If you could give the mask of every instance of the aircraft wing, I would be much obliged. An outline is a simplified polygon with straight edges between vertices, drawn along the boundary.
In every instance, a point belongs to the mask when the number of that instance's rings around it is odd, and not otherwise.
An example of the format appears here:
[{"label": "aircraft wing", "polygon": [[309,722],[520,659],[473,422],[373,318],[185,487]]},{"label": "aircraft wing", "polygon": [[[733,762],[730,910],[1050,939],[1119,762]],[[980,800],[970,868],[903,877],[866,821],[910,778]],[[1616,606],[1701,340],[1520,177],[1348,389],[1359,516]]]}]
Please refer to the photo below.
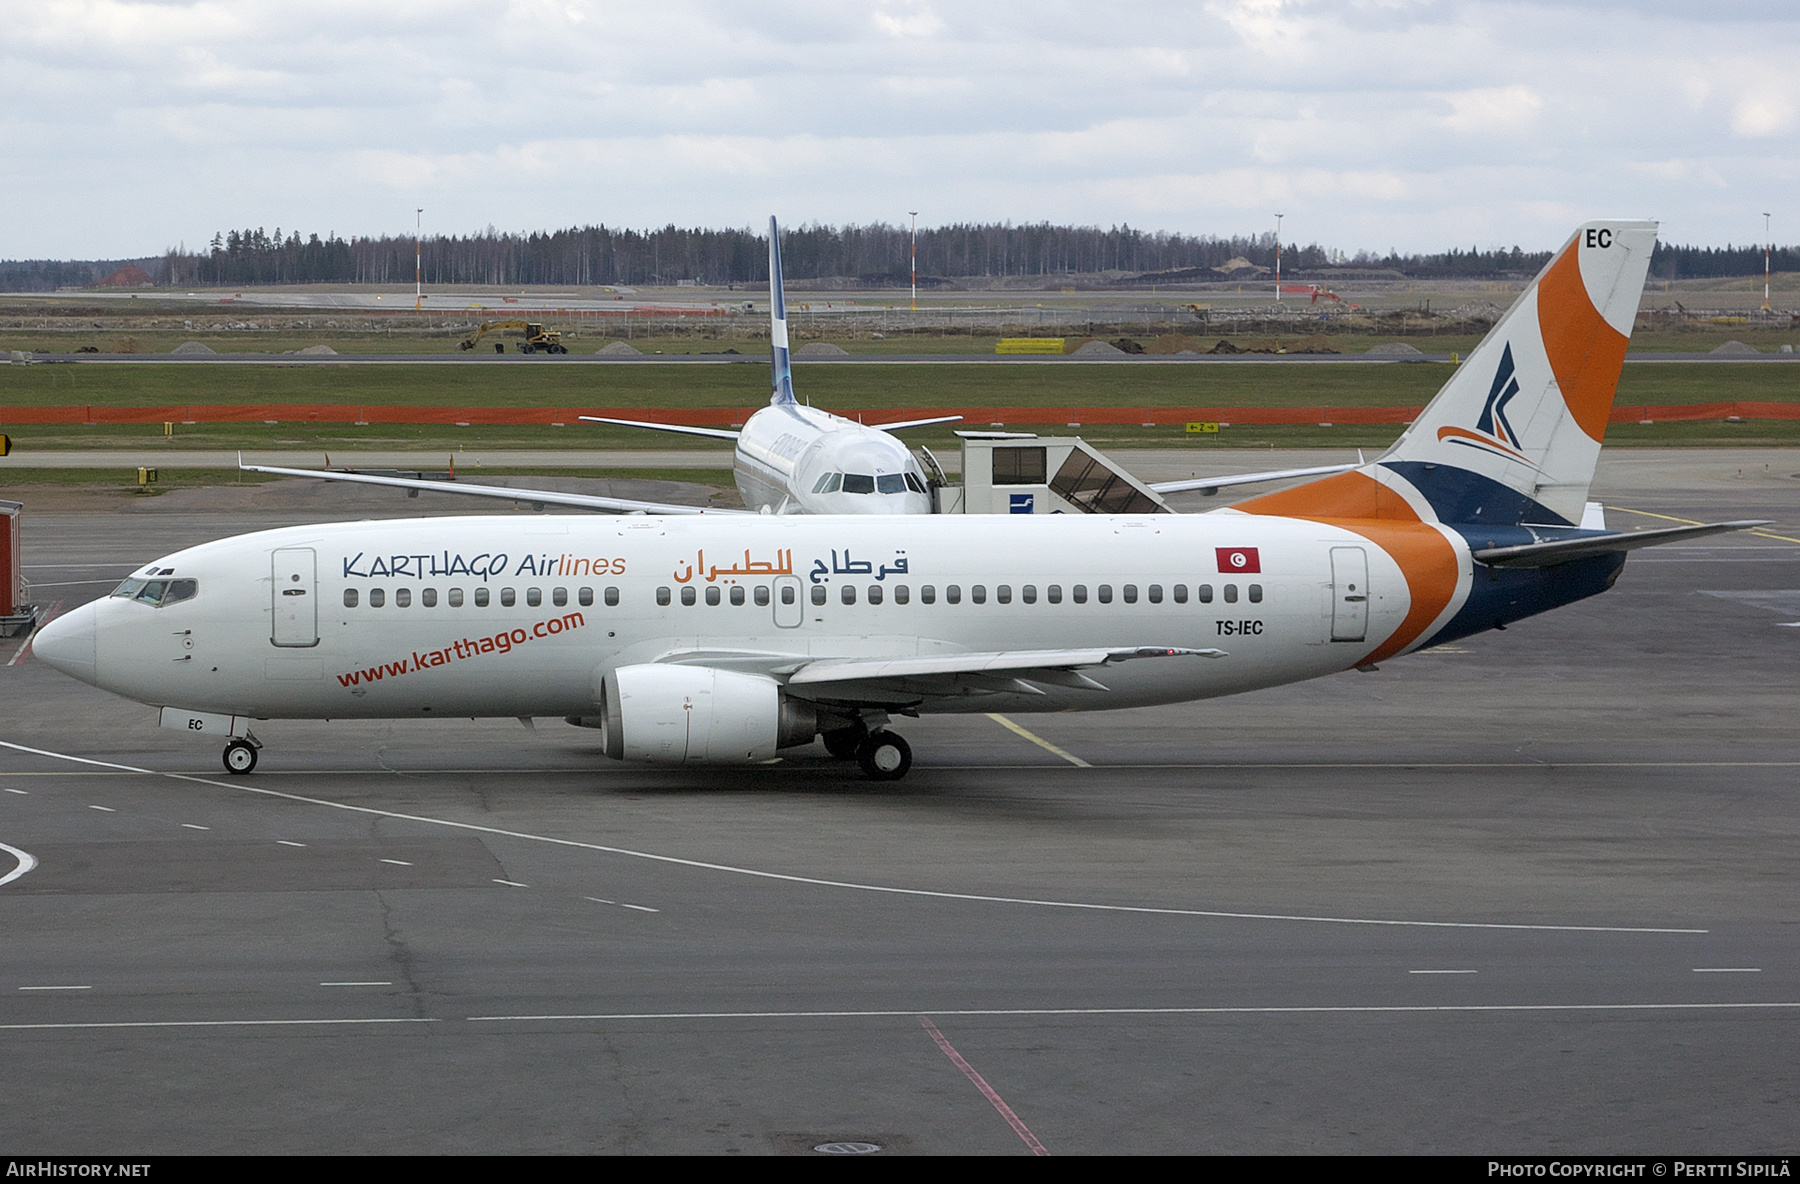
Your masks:
[{"label": "aircraft wing", "polygon": [[917,702],[922,699],[1000,692],[1044,694],[1033,682],[1104,692],[1110,689],[1079,671],[1136,659],[1186,657],[1225,657],[1225,650],[1161,647],[1104,648],[956,653],[915,657],[860,659],[818,659],[793,668],[786,681],[791,691],[804,697],[887,703]]},{"label": "aircraft wing", "polygon": [[1321,476],[1349,471],[1361,466],[1353,464],[1339,465],[1280,470],[1148,484],[1148,488],[1160,495],[1195,491],[1208,492],[1231,486],[1312,476]]},{"label": "aircraft wing", "polygon": [[717,429],[683,425],[679,425],[588,416],[577,417],[582,421],[692,435],[731,440],[736,441],[740,436],[740,432],[726,429]]},{"label": "aircraft wing", "polygon": [[1624,533],[1618,533],[1512,546],[1487,548],[1473,551],[1474,560],[1492,567],[1546,567],[1598,554],[1621,552],[1721,533],[1770,525],[1769,520],[1742,520]]},{"label": "aircraft wing", "polygon": [[878,430],[890,432],[908,428],[961,421],[963,417],[959,415],[952,415],[939,417],[902,421],[890,423],[866,424],[865,426]]},{"label": "aircraft wing", "polygon": [[557,505],[609,513],[687,515],[706,514],[739,515],[745,511],[659,503],[530,489],[521,489],[454,482],[287,468],[243,464],[240,459],[239,468],[243,471],[426,491],[531,504],[535,509],[547,505]]}]

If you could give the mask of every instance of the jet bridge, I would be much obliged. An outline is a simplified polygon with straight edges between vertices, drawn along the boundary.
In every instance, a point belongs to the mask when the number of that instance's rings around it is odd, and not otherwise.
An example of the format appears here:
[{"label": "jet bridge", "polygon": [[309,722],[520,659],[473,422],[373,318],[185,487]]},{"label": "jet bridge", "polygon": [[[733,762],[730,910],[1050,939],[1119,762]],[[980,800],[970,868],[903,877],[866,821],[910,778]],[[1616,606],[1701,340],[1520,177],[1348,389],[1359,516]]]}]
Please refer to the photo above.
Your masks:
[{"label": "jet bridge", "polygon": [[1026,433],[959,431],[962,458],[961,483],[950,483],[928,450],[924,450],[927,471],[931,474],[933,512],[976,514],[1135,514],[1171,512],[1158,494],[1078,437],[1044,437]]}]

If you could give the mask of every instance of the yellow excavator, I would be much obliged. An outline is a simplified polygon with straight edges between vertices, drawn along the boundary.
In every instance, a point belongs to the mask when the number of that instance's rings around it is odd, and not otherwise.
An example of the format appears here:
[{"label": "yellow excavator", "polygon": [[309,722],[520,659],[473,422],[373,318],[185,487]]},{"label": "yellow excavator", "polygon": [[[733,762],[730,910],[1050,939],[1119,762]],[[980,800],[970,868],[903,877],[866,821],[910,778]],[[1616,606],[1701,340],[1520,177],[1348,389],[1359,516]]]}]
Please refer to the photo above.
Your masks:
[{"label": "yellow excavator", "polygon": [[[561,332],[554,330],[546,331],[541,323],[518,320],[485,321],[470,337],[459,342],[458,349],[464,351],[472,351],[487,333],[508,330],[523,330],[524,340],[518,343],[519,352],[529,354],[541,351],[552,354],[565,354],[569,351],[561,342]],[[506,349],[503,342],[495,342],[495,352],[504,353]]]}]

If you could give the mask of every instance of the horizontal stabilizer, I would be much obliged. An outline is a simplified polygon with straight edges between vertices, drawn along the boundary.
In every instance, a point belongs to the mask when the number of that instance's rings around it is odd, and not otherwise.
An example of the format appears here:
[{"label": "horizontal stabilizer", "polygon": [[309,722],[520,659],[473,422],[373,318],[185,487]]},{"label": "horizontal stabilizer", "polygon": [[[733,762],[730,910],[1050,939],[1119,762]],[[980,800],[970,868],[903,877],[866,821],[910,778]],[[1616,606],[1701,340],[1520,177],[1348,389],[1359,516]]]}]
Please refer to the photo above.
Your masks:
[{"label": "horizontal stabilizer", "polygon": [[963,417],[959,415],[951,415],[890,423],[868,424],[866,426],[877,430],[890,432],[909,428],[961,421]]},{"label": "horizontal stabilizer", "polygon": [[1335,474],[1352,470],[1360,466],[1352,464],[1335,465],[1228,475],[1148,484],[1148,488],[1160,495],[1189,492],[1206,492],[1238,485]]},{"label": "horizontal stabilizer", "polygon": [[425,491],[529,504],[539,508],[547,504],[609,513],[685,515],[708,514],[741,514],[745,511],[710,509],[689,505],[669,504],[539,490],[468,484],[463,482],[376,476],[365,474],[295,469],[244,464],[240,461],[240,471]]},{"label": "horizontal stabilizer", "polygon": [[587,416],[577,417],[582,421],[684,434],[731,440],[736,441],[740,436],[739,431],[690,426]]},{"label": "horizontal stabilizer", "polygon": [[1492,567],[1546,567],[1594,555],[1621,552],[1716,534],[1770,525],[1769,520],[1745,520],[1730,522],[1698,525],[1567,539],[1563,540],[1477,550],[1472,553],[1475,560]]}]

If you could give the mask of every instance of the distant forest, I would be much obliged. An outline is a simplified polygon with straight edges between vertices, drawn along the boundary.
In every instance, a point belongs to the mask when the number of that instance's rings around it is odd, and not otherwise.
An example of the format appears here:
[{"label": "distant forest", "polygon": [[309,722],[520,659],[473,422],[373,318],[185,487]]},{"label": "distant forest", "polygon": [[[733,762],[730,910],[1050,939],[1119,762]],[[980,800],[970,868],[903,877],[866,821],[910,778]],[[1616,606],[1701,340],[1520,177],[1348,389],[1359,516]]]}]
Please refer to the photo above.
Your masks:
[{"label": "distant forest", "polygon": [[[685,229],[671,225],[653,232],[592,226],[547,232],[430,236],[421,243],[424,278],[428,284],[589,286],[667,284],[688,280],[710,285],[767,282],[766,237],[748,229]],[[1126,280],[1196,280],[1236,258],[1270,269],[1275,263],[1275,236],[1190,236],[1132,229],[1044,225],[960,224],[918,231],[918,272],[923,285],[967,277],[1031,277],[1110,273]],[[415,275],[412,236],[342,238],[258,228],[217,233],[205,253],[176,251],[134,260],[0,262],[0,291],[44,291],[89,285],[129,262],[144,268],[161,286],[332,283],[405,284]],[[789,279],[851,278],[882,285],[903,282],[908,274],[909,231],[901,225],[808,226],[783,231],[783,260]],[[1314,245],[1282,245],[1283,274],[1327,279],[1334,273],[1383,271],[1415,278],[1518,278],[1531,276],[1550,258],[1549,251],[1454,249],[1434,254],[1347,254]],[[1650,271],[1658,279],[1752,276],[1763,271],[1763,248],[1670,246],[1657,244]],[[1773,269],[1800,272],[1800,246],[1775,251]]]}]

